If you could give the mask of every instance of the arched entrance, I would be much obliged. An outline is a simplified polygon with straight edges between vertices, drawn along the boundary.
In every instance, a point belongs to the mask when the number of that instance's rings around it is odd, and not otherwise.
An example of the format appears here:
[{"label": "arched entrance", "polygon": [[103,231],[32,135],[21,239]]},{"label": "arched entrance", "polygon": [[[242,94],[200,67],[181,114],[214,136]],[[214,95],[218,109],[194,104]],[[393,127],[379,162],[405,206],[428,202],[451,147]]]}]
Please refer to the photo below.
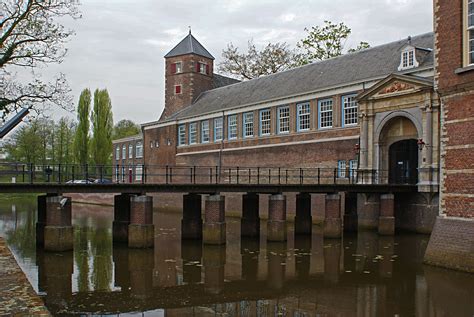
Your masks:
[{"label": "arched entrance", "polygon": [[419,137],[419,133],[414,123],[409,118],[402,116],[398,116],[389,120],[383,127],[379,136],[378,150],[379,156],[379,169],[380,181],[384,183],[415,184],[418,182],[418,174],[419,160],[417,140]]},{"label": "arched entrance", "polygon": [[418,149],[417,140],[413,139],[403,140],[393,143],[389,148],[389,183],[404,184],[416,184],[418,181]]}]

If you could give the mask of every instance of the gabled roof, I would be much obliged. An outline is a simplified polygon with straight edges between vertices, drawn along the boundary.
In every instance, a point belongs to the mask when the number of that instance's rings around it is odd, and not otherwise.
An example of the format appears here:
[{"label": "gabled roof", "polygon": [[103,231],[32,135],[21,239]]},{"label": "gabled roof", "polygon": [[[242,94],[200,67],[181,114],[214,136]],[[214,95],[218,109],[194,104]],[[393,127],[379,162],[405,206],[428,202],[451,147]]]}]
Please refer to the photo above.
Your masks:
[{"label": "gabled roof", "polygon": [[189,34],[169,52],[163,57],[167,58],[189,54],[194,54],[202,56],[214,60],[214,58],[193,36],[190,31]]},{"label": "gabled roof", "polygon": [[[400,51],[407,43],[407,38],[398,41],[355,52],[274,74],[203,92],[194,103],[181,111],[173,118],[182,119],[250,105],[318,91],[333,87],[342,86],[385,77],[393,73],[399,73],[398,68],[400,61]],[[410,38],[412,46],[434,49],[434,37],[432,32]],[[418,67],[401,73],[413,72],[418,69],[433,67],[433,53],[429,52]]]}]

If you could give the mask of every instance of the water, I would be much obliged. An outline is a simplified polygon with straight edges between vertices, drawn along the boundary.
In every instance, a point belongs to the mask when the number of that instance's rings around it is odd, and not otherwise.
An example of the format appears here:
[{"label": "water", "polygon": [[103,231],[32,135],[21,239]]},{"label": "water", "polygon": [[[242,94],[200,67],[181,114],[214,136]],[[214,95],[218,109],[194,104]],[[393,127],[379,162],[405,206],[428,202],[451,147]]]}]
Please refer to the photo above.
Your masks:
[{"label": "water", "polygon": [[[0,235],[5,237],[17,260],[35,289],[43,298],[50,312],[59,315],[72,315],[171,316],[428,316],[474,316],[474,274],[468,274],[422,265],[422,259],[429,237],[424,235],[400,234],[394,237],[381,237],[372,232],[360,232],[356,235],[345,235],[343,240],[323,240],[321,233],[315,226],[311,237],[293,239],[292,224],[288,225],[288,243],[267,243],[264,233],[259,240],[241,240],[239,218],[227,218],[227,246],[217,247],[190,242],[182,243],[180,239],[180,214],[162,210],[154,213],[156,236],[154,250],[135,250],[113,245],[111,230],[114,210],[110,207],[73,204],[73,224],[75,228],[74,252],[46,253],[35,247],[35,222],[36,206],[35,199],[19,199],[0,202]],[[261,228],[265,233],[265,220]]]}]

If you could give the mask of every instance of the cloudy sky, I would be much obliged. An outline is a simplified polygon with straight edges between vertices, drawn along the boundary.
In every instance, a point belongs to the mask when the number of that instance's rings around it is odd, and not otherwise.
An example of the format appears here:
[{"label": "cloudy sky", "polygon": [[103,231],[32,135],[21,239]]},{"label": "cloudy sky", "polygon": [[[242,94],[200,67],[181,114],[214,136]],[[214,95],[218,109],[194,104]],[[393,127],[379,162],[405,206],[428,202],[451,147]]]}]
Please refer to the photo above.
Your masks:
[{"label": "cloudy sky", "polygon": [[129,119],[141,123],[158,119],[164,105],[164,55],[186,35],[191,25],[193,34],[214,56],[219,63],[222,51],[230,41],[240,48],[246,48],[247,41],[252,38],[259,47],[270,42],[286,42],[293,47],[299,39],[306,37],[304,28],[322,24],[324,20],[343,22],[352,28],[352,34],[345,46],[354,46],[360,41],[368,41],[372,46],[418,34],[432,31],[432,0],[217,0],[211,1],[179,0],[81,0],[82,19],[64,22],[68,27],[74,29],[76,34],[68,44],[69,53],[63,64],[47,69],[48,74],[61,71],[67,75],[76,103],[82,88],[107,88],[112,98],[114,120]]}]

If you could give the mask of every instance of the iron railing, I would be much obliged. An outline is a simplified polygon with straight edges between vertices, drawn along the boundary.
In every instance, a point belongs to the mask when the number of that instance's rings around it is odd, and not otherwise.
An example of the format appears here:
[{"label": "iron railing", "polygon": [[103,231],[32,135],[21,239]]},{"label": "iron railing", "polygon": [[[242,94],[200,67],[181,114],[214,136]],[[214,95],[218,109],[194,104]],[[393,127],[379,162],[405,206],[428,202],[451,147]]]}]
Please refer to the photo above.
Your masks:
[{"label": "iron railing", "polygon": [[[101,165],[51,164],[47,165],[27,163],[1,163],[0,168],[0,183],[61,183],[87,184],[92,183],[104,184],[111,183],[194,184],[288,184],[300,185],[307,184],[389,184],[391,180],[388,171],[378,170],[343,169],[322,167],[303,167],[299,168],[273,167],[225,166],[221,167],[215,166],[165,166],[137,164],[133,165]],[[396,179],[396,184],[416,184],[417,175],[407,172],[400,175]]]}]

